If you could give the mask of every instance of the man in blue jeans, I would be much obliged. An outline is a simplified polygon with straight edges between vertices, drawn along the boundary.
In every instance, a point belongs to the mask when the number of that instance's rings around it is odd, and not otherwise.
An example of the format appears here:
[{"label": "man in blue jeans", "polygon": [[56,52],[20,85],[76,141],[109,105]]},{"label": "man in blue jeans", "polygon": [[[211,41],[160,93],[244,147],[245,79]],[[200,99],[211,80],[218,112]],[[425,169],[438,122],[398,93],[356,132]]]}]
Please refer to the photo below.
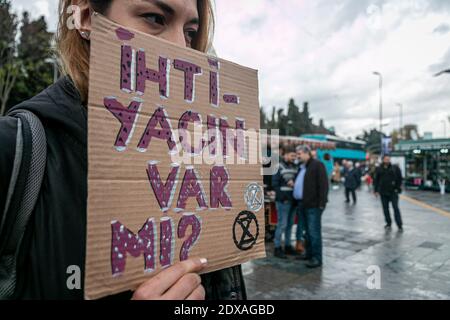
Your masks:
[{"label": "man in blue jeans", "polygon": [[[280,258],[285,259],[287,258],[286,254],[290,254],[294,255],[295,251],[291,244],[291,232],[295,210],[295,203],[292,196],[295,176],[296,176],[298,169],[294,162],[296,158],[295,148],[289,146],[283,149],[283,158],[281,159],[277,173],[273,176],[272,185],[276,193],[276,202],[277,216],[278,218],[274,241],[275,245],[275,249],[274,256]],[[283,251],[281,244],[281,240],[284,233],[285,239],[285,246]]]},{"label": "man in blue jeans", "polygon": [[306,253],[296,258],[307,261],[306,267],[315,268],[322,266],[322,245],[321,222],[322,213],[325,209],[328,199],[328,179],[325,167],[321,162],[313,158],[310,147],[306,146],[299,146],[297,149],[297,155],[302,164],[295,180],[293,196],[297,201],[299,221],[304,222],[297,227],[305,226]]}]

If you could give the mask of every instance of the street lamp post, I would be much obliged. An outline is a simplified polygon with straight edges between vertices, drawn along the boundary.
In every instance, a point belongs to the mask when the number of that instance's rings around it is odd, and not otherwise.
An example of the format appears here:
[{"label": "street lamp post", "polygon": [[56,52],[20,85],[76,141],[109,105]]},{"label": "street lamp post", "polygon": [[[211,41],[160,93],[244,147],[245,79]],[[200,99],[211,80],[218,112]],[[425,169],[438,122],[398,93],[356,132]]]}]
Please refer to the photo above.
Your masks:
[{"label": "street lamp post", "polygon": [[55,84],[58,79],[58,64],[56,59],[52,58],[48,58],[44,60],[47,63],[52,64],[53,70],[53,84],[54,82]]},{"label": "street lamp post", "polygon": [[286,132],[287,136],[289,136],[291,132],[290,128],[291,129],[290,127],[292,126],[293,122],[292,120],[288,120],[288,126],[286,131],[288,132]]},{"label": "street lamp post", "polygon": [[441,121],[443,124],[444,134],[444,138],[448,137],[447,136],[447,131],[446,127],[447,129],[446,125],[446,123],[447,125],[446,120],[441,120]]},{"label": "street lamp post", "polygon": [[399,103],[397,103],[397,107],[398,105],[400,109],[400,117],[399,121],[400,125],[400,129],[399,131],[400,139],[398,140],[402,140],[403,138],[403,104]]},{"label": "street lamp post", "polygon": [[[446,69],[446,70],[441,71],[435,74],[434,77],[438,77],[444,74],[450,74],[450,69]],[[446,126],[446,121],[444,120],[440,121],[443,123],[444,127],[444,135],[445,139],[447,137]],[[448,118],[448,121],[450,121],[450,115]]]},{"label": "street lamp post", "polygon": [[436,77],[438,77],[442,75],[448,73],[446,74],[450,74],[450,69],[446,69],[448,70],[444,70],[439,72],[434,75]]},{"label": "street lamp post", "polygon": [[381,73],[376,71],[372,73],[379,77],[379,100],[380,98],[379,105],[379,130],[381,135],[382,135],[382,131],[383,109],[382,92],[383,84],[383,77]]}]

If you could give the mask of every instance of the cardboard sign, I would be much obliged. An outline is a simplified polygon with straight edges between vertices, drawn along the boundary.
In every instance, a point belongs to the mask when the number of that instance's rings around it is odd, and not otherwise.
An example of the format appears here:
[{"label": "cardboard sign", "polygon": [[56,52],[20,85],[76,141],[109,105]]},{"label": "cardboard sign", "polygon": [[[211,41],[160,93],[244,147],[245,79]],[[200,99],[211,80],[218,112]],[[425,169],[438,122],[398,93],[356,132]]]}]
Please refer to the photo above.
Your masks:
[{"label": "cardboard sign", "polygon": [[87,245],[85,279],[85,298],[93,299],[137,288],[143,282],[176,262],[193,257],[206,257],[208,261],[207,273],[265,256],[262,178],[259,164],[249,164],[247,155],[258,152],[257,142],[245,134],[251,129],[260,130],[257,71],[247,68],[120,26],[99,15],[94,15],[91,45],[88,121],[88,194]]}]

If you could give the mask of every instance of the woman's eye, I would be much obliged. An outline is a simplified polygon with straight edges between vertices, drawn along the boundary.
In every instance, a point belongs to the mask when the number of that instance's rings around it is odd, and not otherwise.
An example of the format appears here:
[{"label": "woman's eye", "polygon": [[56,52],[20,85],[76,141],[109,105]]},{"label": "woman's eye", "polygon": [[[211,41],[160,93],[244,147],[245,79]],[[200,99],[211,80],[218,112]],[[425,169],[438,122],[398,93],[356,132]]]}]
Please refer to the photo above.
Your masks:
[{"label": "woman's eye", "polygon": [[148,13],[141,16],[147,19],[145,20],[151,24],[156,25],[163,26],[166,24],[166,20],[164,16],[159,14],[153,13]]},{"label": "woman's eye", "polygon": [[185,33],[185,37],[187,42],[190,43],[194,40],[197,35],[198,31],[196,30],[186,30]]}]

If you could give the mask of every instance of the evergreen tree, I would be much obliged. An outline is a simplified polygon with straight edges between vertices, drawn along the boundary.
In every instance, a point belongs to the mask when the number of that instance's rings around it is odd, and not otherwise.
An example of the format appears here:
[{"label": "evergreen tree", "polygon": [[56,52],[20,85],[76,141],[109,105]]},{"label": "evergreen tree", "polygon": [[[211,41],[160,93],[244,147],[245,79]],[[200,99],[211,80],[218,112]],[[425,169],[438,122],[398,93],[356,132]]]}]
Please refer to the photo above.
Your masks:
[{"label": "evergreen tree", "polygon": [[299,109],[294,100],[291,98],[288,103],[287,110],[287,114],[284,113],[284,109],[273,107],[270,121],[263,109],[260,110],[261,114],[261,128],[266,129],[279,129],[280,135],[299,136],[306,134],[312,134],[316,133],[323,134],[329,134],[334,135],[334,129],[326,129],[323,119],[320,119],[319,125],[313,124],[313,119],[310,117],[308,101],[304,103],[302,113]]},{"label": "evergreen tree", "polygon": [[7,0],[0,0],[0,31],[1,29],[0,38],[0,116],[4,114],[12,90],[20,71],[20,64],[16,56],[16,45],[15,40],[17,33],[17,28],[18,24],[17,17],[11,10],[11,3]]},{"label": "evergreen tree", "polygon": [[54,66],[52,61],[51,44],[53,34],[47,31],[47,24],[43,16],[35,20],[30,20],[29,12],[24,12],[22,16],[22,22],[20,30],[20,41],[17,47],[17,58],[21,63],[22,68],[11,94],[8,104],[8,108],[32,97],[40,92],[50,85],[53,81]]}]

